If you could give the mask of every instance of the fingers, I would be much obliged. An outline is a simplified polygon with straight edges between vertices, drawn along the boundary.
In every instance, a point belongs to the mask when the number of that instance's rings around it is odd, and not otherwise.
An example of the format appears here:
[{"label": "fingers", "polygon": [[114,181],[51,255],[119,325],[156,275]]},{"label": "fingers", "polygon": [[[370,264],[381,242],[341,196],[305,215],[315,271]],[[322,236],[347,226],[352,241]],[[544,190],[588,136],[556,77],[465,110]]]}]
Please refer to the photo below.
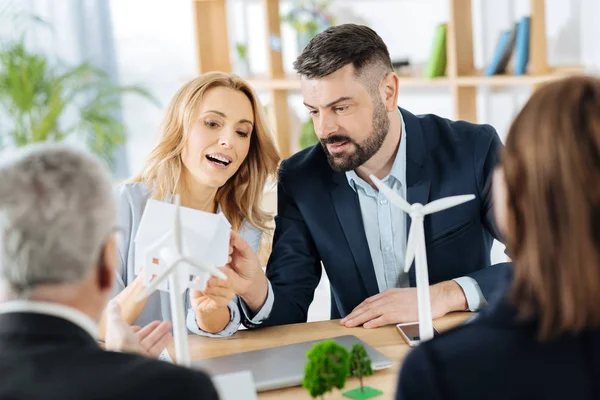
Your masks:
[{"label": "fingers", "polygon": [[131,329],[134,333],[136,333],[140,331],[141,329],[141,327],[139,326],[132,326]]},{"label": "fingers", "polygon": [[[228,288],[232,286],[230,281],[229,280],[225,280],[214,277],[211,277],[207,282],[206,287],[208,288],[215,287]],[[223,271],[229,279],[229,277],[225,271],[226,270],[230,269],[225,267],[225,268],[221,267],[220,270]]]},{"label": "fingers", "polygon": [[108,303],[106,312],[108,317],[113,318],[121,318],[121,307],[119,303],[115,300],[112,300]]},{"label": "fingers", "polygon": [[359,326],[373,319],[380,317],[383,314],[377,310],[370,308],[364,308],[359,310],[354,311],[346,317],[346,321],[342,324],[347,327],[354,327]]},{"label": "fingers", "polygon": [[251,251],[252,251],[248,243],[237,233],[232,231],[231,238],[230,247],[231,245],[234,249],[236,249],[243,255],[250,250]]},{"label": "fingers", "polygon": [[364,312],[363,310],[367,305],[366,301],[370,299],[368,298],[353,309],[352,312],[345,317],[341,319],[340,324],[342,325],[346,325],[346,322],[352,319],[356,318],[356,317]]},{"label": "fingers", "polygon": [[[171,329],[171,323],[168,321],[158,322],[160,321],[154,321],[143,328],[138,332],[138,336],[140,336],[140,342],[142,347],[148,355],[154,358],[158,356],[167,345],[172,338],[170,331]],[[144,332],[145,336],[143,338],[141,333]]]},{"label": "fingers", "polygon": [[369,329],[375,328],[388,325],[391,323],[394,318],[391,314],[384,314],[363,324],[363,327]]},{"label": "fingers", "polygon": [[204,293],[204,295],[209,297],[215,300],[225,300],[225,303],[229,302],[230,300],[234,298],[235,294],[233,290],[229,288],[216,287],[212,287],[207,289]]},{"label": "fingers", "polygon": [[159,321],[153,321],[138,331],[137,334],[140,340],[141,341],[151,334],[154,329],[162,322]]},{"label": "fingers", "polygon": [[340,321],[341,324],[347,327],[353,327],[361,325],[373,319],[379,318],[380,316],[384,315],[388,304],[393,300],[389,292],[384,292],[366,299],[360,304],[347,316]]}]

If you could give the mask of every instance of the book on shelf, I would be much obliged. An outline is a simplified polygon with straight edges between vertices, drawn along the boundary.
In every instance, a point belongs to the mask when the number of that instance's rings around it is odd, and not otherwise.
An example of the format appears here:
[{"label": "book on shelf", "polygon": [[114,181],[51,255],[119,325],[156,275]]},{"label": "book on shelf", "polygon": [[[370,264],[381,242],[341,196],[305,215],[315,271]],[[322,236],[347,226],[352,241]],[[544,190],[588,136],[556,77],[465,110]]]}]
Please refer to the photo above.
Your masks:
[{"label": "book on shelf", "polygon": [[517,30],[515,48],[514,69],[513,71],[514,75],[525,75],[527,66],[529,59],[530,24],[530,16],[523,16],[518,25]]},{"label": "book on shelf", "polygon": [[515,24],[513,28],[500,33],[492,58],[490,62],[484,71],[484,76],[490,76],[504,73],[512,55],[515,45],[518,24]]},{"label": "book on shelf", "polygon": [[431,54],[425,69],[424,74],[425,78],[433,78],[443,76],[445,75],[447,60],[446,40],[447,34],[447,23],[440,23],[436,28]]},{"label": "book on shelf", "polygon": [[512,73],[515,75],[525,75],[529,59],[530,45],[530,16],[524,16],[514,25],[512,29],[501,32],[497,41],[491,61],[484,70],[484,76],[491,76],[506,73],[507,68],[512,56],[513,60],[513,69]]}]

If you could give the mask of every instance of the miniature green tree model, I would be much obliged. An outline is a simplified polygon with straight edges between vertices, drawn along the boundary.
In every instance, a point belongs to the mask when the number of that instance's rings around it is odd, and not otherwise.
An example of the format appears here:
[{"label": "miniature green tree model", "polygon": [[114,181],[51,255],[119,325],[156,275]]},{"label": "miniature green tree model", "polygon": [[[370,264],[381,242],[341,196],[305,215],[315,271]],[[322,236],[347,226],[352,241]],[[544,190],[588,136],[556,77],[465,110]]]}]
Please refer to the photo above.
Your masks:
[{"label": "miniature green tree model", "polygon": [[305,373],[303,381],[303,387],[307,389],[311,397],[315,398],[322,395],[336,387],[341,390],[344,387],[346,379],[349,373],[349,355],[347,351],[344,347],[339,345],[333,340],[328,340],[317,344],[307,353],[308,361],[305,368]]},{"label": "miniature green tree model", "polygon": [[359,378],[360,384],[360,388],[354,389],[343,393],[344,396],[358,400],[362,400],[377,396],[383,393],[382,391],[363,385],[363,377],[373,375],[373,371],[371,365],[371,361],[364,346],[359,343],[355,343],[351,349],[350,358],[350,376]]},{"label": "miniature green tree model", "polygon": [[350,376],[358,377],[360,382],[361,388],[361,392],[364,392],[363,379],[364,376],[369,376],[373,374],[373,371],[371,365],[371,361],[364,347],[359,343],[355,343],[351,349],[350,358]]}]

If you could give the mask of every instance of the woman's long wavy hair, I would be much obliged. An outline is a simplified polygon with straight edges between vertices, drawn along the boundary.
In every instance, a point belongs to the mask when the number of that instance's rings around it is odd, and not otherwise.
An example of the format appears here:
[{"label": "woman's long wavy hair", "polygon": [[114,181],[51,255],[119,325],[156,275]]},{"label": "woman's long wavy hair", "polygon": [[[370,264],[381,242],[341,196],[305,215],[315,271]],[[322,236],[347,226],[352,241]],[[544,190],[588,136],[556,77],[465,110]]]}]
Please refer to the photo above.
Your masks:
[{"label": "woman's long wavy hair", "polygon": [[244,220],[266,232],[269,228],[269,222],[273,217],[261,208],[266,182],[275,177],[280,159],[279,154],[267,124],[263,109],[253,89],[243,80],[236,75],[220,72],[210,72],[202,75],[185,84],[176,94],[170,103],[161,126],[159,141],[149,155],[146,163],[141,172],[129,181],[136,182],[143,182],[151,191],[153,199],[162,200],[167,196],[182,192],[182,165],[181,155],[191,129],[198,116],[201,101],[208,90],[217,87],[224,87],[243,92],[251,102],[254,112],[254,123],[248,155],[235,174],[221,187],[217,190],[216,199],[234,231],[239,231]]},{"label": "woman's long wavy hair", "polygon": [[575,76],[547,84],[534,93],[513,123],[508,134],[501,164],[505,177],[507,197],[507,247],[514,261],[514,279],[511,299],[523,318],[537,318],[539,326],[538,337],[543,340],[554,338],[562,334],[574,334],[600,325],[600,78]]}]

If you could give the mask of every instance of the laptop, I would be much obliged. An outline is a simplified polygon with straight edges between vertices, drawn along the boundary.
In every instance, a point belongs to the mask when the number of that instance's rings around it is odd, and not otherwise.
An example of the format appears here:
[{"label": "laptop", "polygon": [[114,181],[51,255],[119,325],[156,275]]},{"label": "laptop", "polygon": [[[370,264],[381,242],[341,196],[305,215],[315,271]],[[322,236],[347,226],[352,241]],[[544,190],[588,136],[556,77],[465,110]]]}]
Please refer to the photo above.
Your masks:
[{"label": "laptop", "polygon": [[[191,364],[192,368],[201,369],[212,376],[246,370],[251,371],[258,392],[266,391],[301,385],[304,374],[305,365],[308,360],[306,354],[314,345],[327,339],[322,339],[276,347],[199,360],[193,360]],[[393,362],[388,358],[352,334],[328,339],[334,339],[338,344],[343,346],[349,351],[354,343],[361,343],[364,347],[372,362],[372,370],[379,370],[391,367]]]}]

